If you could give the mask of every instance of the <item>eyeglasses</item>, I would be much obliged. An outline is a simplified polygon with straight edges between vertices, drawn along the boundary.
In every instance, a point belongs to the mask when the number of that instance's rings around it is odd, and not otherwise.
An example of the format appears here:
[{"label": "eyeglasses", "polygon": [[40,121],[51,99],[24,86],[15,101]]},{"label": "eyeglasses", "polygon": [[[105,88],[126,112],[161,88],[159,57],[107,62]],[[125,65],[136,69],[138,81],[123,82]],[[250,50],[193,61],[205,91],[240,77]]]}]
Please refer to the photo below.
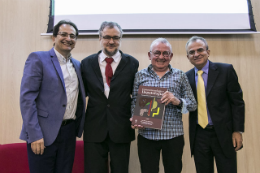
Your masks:
[{"label": "eyeglasses", "polygon": [[73,34],[69,34],[65,32],[61,32],[56,35],[59,35],[64,38],[68,37],[68,34],[71,39],[75,39],[76,37],[77,36]]},{"label": "eyeglasses", "polygon": [[166,51],[162,52],[158,51],[154,52],[150,51],[155,57],[159,57],[161,54],[165,57],[167,58],[168,57],[171,55],[171,52]]},{"label": "eyeglasses", "polygon": [[119,41],[121,37],[116,36],[112,37],[108,36],[102,36],[103,39],[107,41],[111,41],[109,40],[113,39],[113,41]]}]

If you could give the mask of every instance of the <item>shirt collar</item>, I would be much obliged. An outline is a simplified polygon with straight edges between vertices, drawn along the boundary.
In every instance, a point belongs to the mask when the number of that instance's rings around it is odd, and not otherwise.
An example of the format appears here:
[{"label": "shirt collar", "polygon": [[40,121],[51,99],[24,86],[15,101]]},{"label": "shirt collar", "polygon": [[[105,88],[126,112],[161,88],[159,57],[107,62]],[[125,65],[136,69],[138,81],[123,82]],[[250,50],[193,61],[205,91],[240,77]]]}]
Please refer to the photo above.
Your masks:
[{"label": "shirt collar", "polygon": [[[66,63],[67,61],[65,57],[61,54],[54,48],[55,53],[60,63]],[[68,59],[69,62],[71,58],[72,58],[70,53]]]},{"label": "shirt collar", "polygon": [[[117,64],[120,60],[121,55],[119,51],[114,55],[112,57]],[[105,58],[109,57],[102,51],[99,56],[100,56],[100,62],[102,62],[106,59]]]},{"label": "shirt collar", "polygon": [[[150,64],[147,69],[148,69],[148,72],[152,72],[150,71],[156,72],[152,69],[152,67],[153,69],[152,64]],[[168,65],[169,71],[169,72],[173,72],[171,65],[170,64]]]},{"label": "shirt collar", "polygon": [[[201,69],[203,72],[203,73],[208,74],[209,66],[209,60],[207,60],[207,62],[205,66]],[[197,73],[199,70],[195,67],[194,66],[195,74],[196,76],[197,74]]]}]

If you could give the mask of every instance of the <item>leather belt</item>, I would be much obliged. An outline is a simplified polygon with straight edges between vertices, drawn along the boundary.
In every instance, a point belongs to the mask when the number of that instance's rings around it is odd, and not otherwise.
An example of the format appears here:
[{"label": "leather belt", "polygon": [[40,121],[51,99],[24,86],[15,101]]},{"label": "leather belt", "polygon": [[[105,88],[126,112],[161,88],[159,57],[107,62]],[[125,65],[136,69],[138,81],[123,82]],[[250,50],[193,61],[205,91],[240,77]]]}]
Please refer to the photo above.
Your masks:
[{"label": "leather belt", "polygon": [[211,130],[214,129],[214,125],[208,125],[204,128],[207,129]]},{"label": "leather belt", "polygon": [[[204,129],[207,130],[213,130],[214,129],[214,125],[207,125]],[[202,127],[198,124],[197,124],[199,127],[203,129]]]},{"label": "leather belt", "polygon": [[64,126],[76,120],[72,119],[65,119],[67,120],[63,120],[61,126]]}]

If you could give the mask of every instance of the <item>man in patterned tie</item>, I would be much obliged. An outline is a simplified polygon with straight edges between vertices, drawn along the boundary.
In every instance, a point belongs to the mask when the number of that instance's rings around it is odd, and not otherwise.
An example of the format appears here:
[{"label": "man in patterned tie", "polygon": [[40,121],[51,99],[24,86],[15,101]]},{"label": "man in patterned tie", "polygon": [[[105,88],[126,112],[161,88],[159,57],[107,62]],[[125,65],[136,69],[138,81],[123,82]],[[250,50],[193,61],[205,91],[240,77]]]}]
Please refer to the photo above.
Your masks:
[{"label": "man in patterned tie", "polygon": [[189,113],[190,145],[191,153],[194,157],[197,173],[210,173],[214,172],[213,161],[215,157],[218,173],[237,173],[236,155],[236,151],[242,148],[242,133],[244,129],[245,106],[243,100],[242,93],[235,70],[231,64],[218,63],[214,63],[208,60],[210,53],[207,42],[203,37],[193,36],[188,41],[186,45],[187,58],[195,67],[186,73],[195,96],[198,103],[198,110]]},{"label": "man in patterned tie", "polygon": [[116,22],[103,22],[99,30],[99,39],[102,50],[95,54],[91,55],[83,60],[81,65],[82,75],[86,93],[89,98],[88,103],[84,132],[85,171],[87,173],[104,173],[108,172],[108,152],[110,155],[110,161],[111,171],[114,173],[128,173],[128,169],[130,149],[130,142],[135,139],[135,134],[133,129],[131,129],[131,123],[129,120],[131,113],[130,109],[132,88],[135,74],[137,71],[140,63],[133,57],[120,51],[119,48],[121,43],[122,33],[121,27]]}]

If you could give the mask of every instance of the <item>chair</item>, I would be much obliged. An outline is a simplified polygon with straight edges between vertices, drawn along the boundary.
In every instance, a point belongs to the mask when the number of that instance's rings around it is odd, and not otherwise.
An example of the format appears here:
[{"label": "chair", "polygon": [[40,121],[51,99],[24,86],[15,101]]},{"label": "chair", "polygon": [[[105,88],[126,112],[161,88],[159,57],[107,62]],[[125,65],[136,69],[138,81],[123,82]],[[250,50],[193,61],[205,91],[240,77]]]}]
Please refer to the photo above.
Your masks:
[{"label": "chair", "polygon": [[[27,147],[26,143],[15,143],[11,144],[8,144],[0,145],[0,172],[3,173],[29,173],[29,167],[27,153]],[[75,158],[74,161],[72,173],[84,173],[84,142],[82,141],[77,141],[76,144]]]}]

